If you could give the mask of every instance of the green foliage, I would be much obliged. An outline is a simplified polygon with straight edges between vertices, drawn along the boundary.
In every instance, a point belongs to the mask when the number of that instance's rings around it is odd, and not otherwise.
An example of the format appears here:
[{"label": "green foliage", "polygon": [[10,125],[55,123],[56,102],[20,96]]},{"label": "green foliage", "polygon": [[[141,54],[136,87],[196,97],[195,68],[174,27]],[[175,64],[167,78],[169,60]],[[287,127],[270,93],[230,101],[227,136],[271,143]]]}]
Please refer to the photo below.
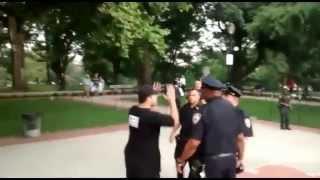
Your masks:
[{"label": "green foliage", "polygon": [[[39,74],[44,77],[44,71],[55,72],[56,80],[61,82],[64,74],[68,69],[68,64],[74,59],[70,55],[75,53],[84,55],[84,62],[85,70],[90,73],[98,72],[104,79],[113,83],[128,82],[136,78],[145,83],[151,79],[163,82],[171,82],[176,76],[185,75],[188,85],[193,85],[194,80],[201,78],[203,66],[209,66],[211,73],[221,80],[226,81],[228,76],[228,70],[225,64],[225,52],[211,57],[210,53],[217,53],[211,50],[208,56],[207,51],[209,47],[202,47],[201,58],[202,62],[192,63],[193,58],[189,52],[181,51],[188,46],[186,42],[200,40],[199,28],[203,27],[208,19],[219,23],[220,32],[214,32],[214,37],[219,39],[228,46],[232,44],[238,47],[240,51],[234,52],[234,64],[232,68],[232,81],[241,84],[250,81],[265,83],[271,88],[276,87],[276,82],[285,74],[291,75],[301,83],[310,83],[317,84],[314,80],[320,79],[319,67],[320,48],[320,26],[318,22],[320,15],[320,5],[316,3],[287,3],[249,2],[207,2],[203,3],[183,2],[147,2],[139,3],[135,2],[75,3],[50,3],[44,6],[40,3],[16,2],[5,2],[0,5],[2,10],[0,15],[9,14],[17,17],[19,24],[23,26],[27,43],[37,43],[36,47],[32,51],[38,55],[31,58],[37,61],[49,62],[50,67],[41,66],[44,70],[40,70],[40,64],[26,58],[27,71],[26,75],[28,79],[33,79]],[[1,58],[0,65],[11,74],[12,68],[10,49],[3,45],[8,42],[8,34],[3,28],[7,26],[5,16],[0,19],[2,23],[0,28]],[[233,35],[228,34],[226,28],[222,28],[227,21],[235,24],[236,29]],[[269,50],[285,56],[285,62],[280,58],[269,56]],[[38,40],[36,34],[40,31],[45,32],[45,42]],[[188,63],[188,67],[179,67],[176,62],[181,59]],[[79,78],[74,75],[74,81],[67,78],[67,84],[78,84]],[[1,70],[1,74],[5,74],[5,70]],[[32,65],[35,69],[29,69]],[[52,76],[47,77],[52,80]]]},{"label": "green foliage", "polygon": [[25,77],[27,81],[37,81],[42,82],[40,83],[46,82],[47,78],[46,73],[46,63],[44,62],[38,62],[31,58],[32,57],[27,56],[25,60],[26,65],[25,68]]},{"label": "green foliage", "polygon": [[[239,85],[249,74],[255,70],[255,68],[262,64],[266,61],[262,47],[264,47],[264,42],[260,41],[260,37],[255,38],[251,38],[248,34],[247,26],[253,21],[253,18],[258,11],[258,7],[259,7],[264,5],[268,3],[259,2],[255,3],[231,2],[216,2],[212,3],[205,3],[204,7],[207,9],[205,15],[210,19],[215,21],[220,31],[214,32],[215,37],[225,44],[227,48],[235,47],[235,45],[239,49],[237,52],[233,52],[234,56],[234,63],[231,70],[231,75],[229,81],[235,84]],[[233,23],[235,28],[234,34],[229,34],[228,28],[228,24]]]},{"label": "green foliage", "polygon": [[1,67],[0,68],[0,87],[4,87],[8,84],[7,83],[11,81],[11,77],[10,75],[5,68]]},{"label": "green foliage", "polygon": [[79,90],[83,89],[83,85],[82,87],[80,84],[85,76],[85,72],[83,68],[83,66],[77,65],[73,63],[70,63],[67,68],[66,71],[66,80],[67,84],[66,89],[71,90]]},{"label": "green foliage", "polygon": [[279,86],[278,86],[280,82],[282,82],[284,74],[288,71],[288,64],[286,63],[286,59],[284,55],[282,54],[276,54],[269,51],[268,51],[267,55],[268,63],[267,63],[256,68],[254,72],[249,75],[245,82],[245,84],[250,86],[254,86],[258,84],[262,85],[268,90],[273,90],[278,91]]},{"label": "green foliage", "polygon": [[[128,57],[129,53],[129,47],[133,45],[135,41],[143,39],[153,45],[159,54],[163,55],[166,47],[163,37],[169,33],[167,29],[162,29],[158,26],[154,24],[154,18],[147,15],[145,10],[141,8],[141,3],[125,2],[117,4],[111,3],[104,3],[100,8],[99,6],[99,10],[104,16],[108,16],[111,18],[111,22],[105,25],[101,28],[102,32],[98,32],[98,36],[94,36],[95,41],[100,43],[113,44],[120,49],[122,57]],[[106,37],[101,39],[101,36]]]},{"label": "green foliage", "polygon": [[319,73],[313,70],[319,68],[318,59],[320,53],[319,48],[320,42],[318,38],[320,34],[320,27],[318,21],[320,13],[319,4],[309,3],[299,3],[295,4],[290,4],[281,6],[275,5],[267,6],[260,9],[259,13],[254,17],[254,22],[247,27],[253,37],[261,37],[263,36],[268,44],[268,48],[276,52],[280,52],[286,55],[288,66],[289,64],[289,70],[288,74],[301,82],[307,81],[313,78],[319,77]]},{"label": "green foliage", "polygon": [[102,127],[114,124],[124,123],[126,120],[126,111],[109,108],[87,103],[75,102],[68,100],[57,99],[52,101],[48,99],[22,99],[18,100],[2,100],[0,103],[0,112],[2,116],[0,123],[0,137],[9,136],[21,136],[23,131],[22,126],[21,114],[28,112],[40,112],[42,116],[42,133],[51,132],[55,132],[59,131],[77,129],[98,127]]}]

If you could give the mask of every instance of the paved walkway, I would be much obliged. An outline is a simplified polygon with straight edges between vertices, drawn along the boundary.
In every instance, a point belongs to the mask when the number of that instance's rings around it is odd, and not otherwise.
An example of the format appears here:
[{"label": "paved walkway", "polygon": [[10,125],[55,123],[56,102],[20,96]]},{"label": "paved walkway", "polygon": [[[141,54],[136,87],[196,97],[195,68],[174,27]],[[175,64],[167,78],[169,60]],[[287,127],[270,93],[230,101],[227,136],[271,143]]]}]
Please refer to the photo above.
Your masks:
[{"label": "paved walkway", "polygon": [[[41,138],[29,140],[12,140],[1,144],[4,140],[0,140],[0,177],[111,177],[125,177],[125,172],[123,150],[128,137],[127,125],[119,125],[109,128],[98,128],[94,130],[81,130],[70,132],[63,132],[58,134],[45,135]],[[290,131],[284,131],[279,129],[276,123],[256,120],[253,125],[255,137],[248,139],[247,142],[245,160],[246,171],[238,176],[241,177],[316,177],[320,178],[320,134],[319,130],[306,129],[296,126],[292,126],[294,130]],[[172,158],[175,145],[168,142],[170,128],[164,128],[161,130],[160,143],[160,149],[162,156],[162,168],[161,177],[175,177],[175,167],[173,158]],[[106,97],[96,97],[88,99],[81,98],[76,100],[92,101],[93,102],[103,104],[129,107],[134,103],[119,101],[121,96]],[[160,108],[161,111],[167,111],[167,108]]]}]

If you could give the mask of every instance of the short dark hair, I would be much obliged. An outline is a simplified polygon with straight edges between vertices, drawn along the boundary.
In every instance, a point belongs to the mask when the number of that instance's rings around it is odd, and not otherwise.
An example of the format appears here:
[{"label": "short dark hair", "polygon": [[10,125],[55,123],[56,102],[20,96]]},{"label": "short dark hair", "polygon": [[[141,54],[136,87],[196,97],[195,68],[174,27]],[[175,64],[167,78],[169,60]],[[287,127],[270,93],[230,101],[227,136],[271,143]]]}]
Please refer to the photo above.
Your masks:
[{"label": "short dark hair", "polygon": [[191,88],[188,92],[189,94],[191,91],[195,91],[198,92],[200,95],[201,93],[201,91],[195,88]]},{"label": "short dark hair", "polygon": [[139,88],[138,93],[138,99],[139,103],[141,103],[145,102],[148,97],[154,94],[156,94],[156,92],[154,90],[152,85],[147,85],[149,84],[145,85],[144,85]]}]

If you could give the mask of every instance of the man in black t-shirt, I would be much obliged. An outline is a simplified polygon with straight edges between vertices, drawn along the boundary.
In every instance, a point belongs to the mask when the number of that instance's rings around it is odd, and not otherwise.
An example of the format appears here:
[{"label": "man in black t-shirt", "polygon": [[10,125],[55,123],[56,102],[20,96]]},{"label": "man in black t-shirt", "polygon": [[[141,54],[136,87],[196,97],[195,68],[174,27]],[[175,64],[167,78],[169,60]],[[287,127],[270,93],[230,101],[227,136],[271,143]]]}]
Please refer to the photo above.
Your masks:
[{"label": "man in black t-shirt", "polygon": [[160,85],[156,85],[153,86],[149,85],[145,85],[140,88],[138,92],[139,104],[130,108],[128,120],[129,126],[129,139],[124,152],[125,156],[126,176],[129,178],[137,177],[138,178],[159,178],[161,169],[160,160],[159,140],[160,128],[162,126],[171,126],[175,127],[179,125],[179,117],[177,107],[175,101],[175,91],[173,85],[167,85],[167,92],[165,98],[168,100],[170,108],[170,115],[167,115],[150,110],[157,104],[157,92],[160,91]]}]

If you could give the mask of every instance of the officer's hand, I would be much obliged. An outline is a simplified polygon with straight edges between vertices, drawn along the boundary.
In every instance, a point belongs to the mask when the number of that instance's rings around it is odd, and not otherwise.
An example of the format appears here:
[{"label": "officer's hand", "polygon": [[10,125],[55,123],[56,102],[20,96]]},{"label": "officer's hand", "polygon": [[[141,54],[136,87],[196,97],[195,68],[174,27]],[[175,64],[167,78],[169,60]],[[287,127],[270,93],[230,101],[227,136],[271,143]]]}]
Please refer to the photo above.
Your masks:
[{"label": "officer's hand", "polygon": [[182,164],[177,163],[177,160],[176,162],[176,169],[178,173],[182,174],[183,173],[183,169],[186,163],[187,162],[183,162]]},{"label": "officer's hand", "polygon": [[171,84],[170,84],[166,86],[167,90],[166,96],[167,95],[169,101],[175,101],[176,96],[175,95],[175,89],[173,85]]},{"label": "officer's hand", "polygon": [[242,162],[243,161],[237,160],[236,169],[236,173],[240,173],[244,171],[244,166]]}]

